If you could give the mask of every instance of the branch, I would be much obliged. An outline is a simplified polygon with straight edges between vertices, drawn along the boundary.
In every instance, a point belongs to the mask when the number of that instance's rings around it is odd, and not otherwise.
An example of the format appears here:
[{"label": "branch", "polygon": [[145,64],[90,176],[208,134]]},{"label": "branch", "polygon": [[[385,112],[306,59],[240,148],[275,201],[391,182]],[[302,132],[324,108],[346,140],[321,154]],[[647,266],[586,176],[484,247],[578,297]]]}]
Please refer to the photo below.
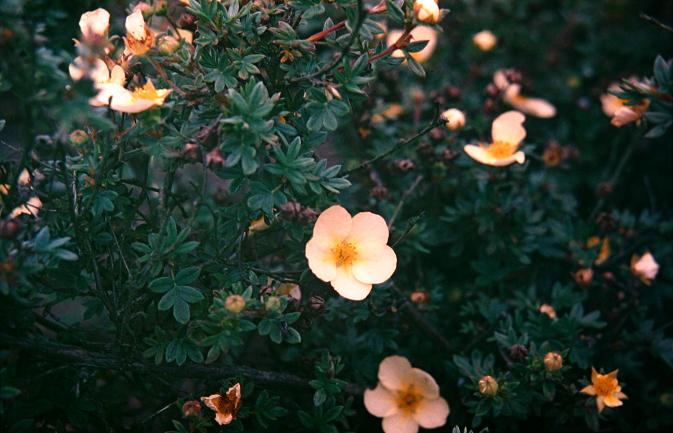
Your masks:
[{"label": "branch", "polygon": [[[173,364],[167,364],[157,365],[149,361],[126,358],[118,353],[104,353],[88,350],[77,346],[55,343],[45,339],[31,338],[18,338],[4,334],[0,334],[0,341],[3,346],[15,348],[23,350],[38,358],[45,359],[51,361],[59,360],[74,366],[130,371],[141,373],[155,373],[182,378],[198,378],[216,380],[220,378],[239,375],[261,384],[291,386],[291,387],[312,389],[308,379],[286,373],[258,369],[240,365],[209,365],[187,362],[180,366]],[[347,383],[343,390],[347,393],[353,395],[362,395],[363,389],[359,384]]]}]

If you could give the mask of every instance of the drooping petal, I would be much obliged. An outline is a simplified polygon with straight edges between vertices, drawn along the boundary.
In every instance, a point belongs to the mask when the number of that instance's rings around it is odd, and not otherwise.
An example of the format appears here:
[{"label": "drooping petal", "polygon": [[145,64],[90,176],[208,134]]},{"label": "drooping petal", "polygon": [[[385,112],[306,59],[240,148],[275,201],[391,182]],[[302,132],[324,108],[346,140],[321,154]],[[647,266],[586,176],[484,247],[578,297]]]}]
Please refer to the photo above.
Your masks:
[{"label": "drooping petal", "polygon": [[384,418],[382,422],[382,428],[385,433],[417,433],[419,429],[419,425],[413,418],[402,413],[397,413],[397,414]]},{"label": "drooping petal", "polygon": [[448,403],[442,398],[441,397],[434,399],[426,399],[422,400],[413,415],[414,420],[422,427],[428,429],[437,428],[445,425],[450,411]]},{"label": "drooping petal", "polygon": [[337,268],[330,249],[322,247],[314,238],[307,242],[305,250],[305,254],[308,261],[308,265],[311,270],[316,276],[316,277],[325,282],[328,282],[332,280],[336,277]]},{"label": "drooping petal", "polygon": [[493,121],[492,128],[492,137],[494,142],[503,142],[510,143],[517,146],[526,137],[526,131],[523,125],[525,118],[523,114],[517,111],[509,111],[500,115]]},{"label": "drooping petal", "polygon": [[331,281],[332,287],[343,297],[350,300],[359,301],[365,299],[370,293],[372,288],[371,284],[361,282],[355,278],[350,268],[342,266],[336,268],[336,275]]},{"label": "drooping petal", "polygon": [[378,377],[381,383],[389,390],[398,390],[407,388],[411,381],[413,370],[409,361],[404,357],[395,355],[384,358],[380,363],[378,373]]},{"label": "drooping petal", "polygon": [[414,387],[419,390],[423,397],[430,399],[435,399],[439,397],[439,387],[433,377],[428,373],[422,370],[417,368],[412,368],[412,379]]},{"label": "drooping petal", "polygon": [[352,222],[351,216],[346,209],[338,205],[334,205],[322,212],[316,221],[313,231],[313,239],[324,248],[331,248],[337,242],[345,239],[349,234],[351,230]]},{"label": "drooping petal", "polygon": [[356,244],[384,244],[388,243],[389,231],[386,223],[382,216],[369,212],[361,212],[352,217],[352,223],[348,240]]},{"label": "drooping petal", "polygon": [[353,275],[360,281],[364,283],[375,284],[379,284],[384,282],[390,278],[396,269],[397,259],[395,252],[388,245],[384,245],[377,248],[368,248],[358,249],[358,259],[353,263],[352,268]]},{"label": "drooping petal", "polygon": [[368,412],[373,415],[379,417],[387,417],[395,414],[398,410],[394,395],[380,383],[378,383],[375,389],[367,389],[364,393],[364,404]]}]

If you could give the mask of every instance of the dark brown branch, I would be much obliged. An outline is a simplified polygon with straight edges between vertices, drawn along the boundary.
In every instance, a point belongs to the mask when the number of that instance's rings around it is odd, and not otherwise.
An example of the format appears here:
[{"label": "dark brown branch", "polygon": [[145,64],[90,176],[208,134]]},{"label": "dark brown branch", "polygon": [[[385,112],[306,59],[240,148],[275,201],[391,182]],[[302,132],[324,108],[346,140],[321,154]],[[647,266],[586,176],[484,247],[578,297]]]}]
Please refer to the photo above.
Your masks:
[{"label": "dark brown branch", "polygon": [[[103,353],[82,348],[77,346],[55,343],[46,339],[30,338],[19,338],[0,333],[0,346],[19,349],[35,357],[52,361],[66,362],[74,366],[130,371],[141,373],[152,373],[181,378],[201,378],[215,381],[221,378],[239,375],[261,384],[290,386],[300,388],[312,389],[308,379],[286,373],[258,369],[240,365],[209,365],[187,362],[180,366],[173,364],[165,364],[157,365],[149,361],[127,358],[118,353]],[[364,389],[359,384],[348,383],[343,391],[352,395],[361,395]]]}]

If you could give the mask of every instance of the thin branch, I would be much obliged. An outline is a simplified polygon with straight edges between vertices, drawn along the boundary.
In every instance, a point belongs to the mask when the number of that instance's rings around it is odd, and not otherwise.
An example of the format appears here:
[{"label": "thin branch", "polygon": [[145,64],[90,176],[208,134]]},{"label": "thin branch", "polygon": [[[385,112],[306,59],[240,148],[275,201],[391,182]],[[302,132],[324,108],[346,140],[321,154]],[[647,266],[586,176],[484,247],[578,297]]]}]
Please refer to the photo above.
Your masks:
[{"label": "thin branch", "polygon": [[406,199],[410,196],[420,183],[423,179],[423,175],[418,175],[412,184],[403,194],[398,204],[394,210],[392,215],[388,223],[388,229],[390,230],[393,226],[393,225],[401,210],[405,203]]},{"label": "thin branch", "polygon": [[673,27],[670,26],[665,24],[653,17],[644,13],[645,12],[640,12],[639,17],[654,24],[667,31],[672,32],[673,32]]}]

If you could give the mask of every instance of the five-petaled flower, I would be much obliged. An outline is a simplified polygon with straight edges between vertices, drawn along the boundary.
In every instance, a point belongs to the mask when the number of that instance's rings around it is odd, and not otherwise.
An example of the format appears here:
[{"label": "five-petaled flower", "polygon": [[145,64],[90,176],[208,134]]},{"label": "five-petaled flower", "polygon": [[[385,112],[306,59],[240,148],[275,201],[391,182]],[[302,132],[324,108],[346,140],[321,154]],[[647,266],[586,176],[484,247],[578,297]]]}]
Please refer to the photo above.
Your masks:
[{"label": "five-petaled flower", "polygon": [[352,217],[344,207],[335,205],[322,212],[315,224],[312,237],[306,245],[305,252],[310,270],[321,280],[329,283],[343,297],[352,300],[362,300],[368,296],[374,284],[383,283],[391,277],[396,268],[397,258],[392,248],[387,245],[389,233],[385,220],[380,216],[370,212],[361,212]]},{"label": "five-petaled flower", "polygon": [[426,372],[417,368],[413,368],[406,358],[399,356],[390,356],[382,360],[379,366],[378,377],[379,381],[375,389],[367,389],[364,394],[364,404],[369,413],[375,416],[383,418],[382,427],[385,433],[416,433],[420,427],[428,429],[444,426],[449,413],[449,404],[439,395],[439,387],[433,378]]},{"label": "five-petaled flower", "polygon": [[241,405],[241,387],[239,383],[237,383],[228,389],[225,395],[215,394],[205,397],[201,397],[201,401],[203,401],[206,406],[216,412],[215,417],[215,421],[220,425],[226,425],[231,423],[236,417]]},{"label": "five-petaled flower", "polygon": [[617,407],[623,404],[622,400],[627,399],[627,396],[622,392],[617,378],[618,370],[615,370],[607,374],[599,374],[592,366],[592,371],[591,380],[592,384],[585,387],[579,392],[596,397],[596,402],[599,414],[606,407]]},{"label": "five-petaled flower", "polygon": [[464,151],[473,159],[483,164],[494,166],[506,166],[516,162],[520,164],[525,163],[525,155],[523,151],[518,150],[520,144],[526,136],[526,131],[522,125],[525,120],[525,116],[521,113],[517,111],[509,111],[502,114],[495,119],[492,124],[492,143],[487,145],[475,145],[469,144],[464,147]]}]

